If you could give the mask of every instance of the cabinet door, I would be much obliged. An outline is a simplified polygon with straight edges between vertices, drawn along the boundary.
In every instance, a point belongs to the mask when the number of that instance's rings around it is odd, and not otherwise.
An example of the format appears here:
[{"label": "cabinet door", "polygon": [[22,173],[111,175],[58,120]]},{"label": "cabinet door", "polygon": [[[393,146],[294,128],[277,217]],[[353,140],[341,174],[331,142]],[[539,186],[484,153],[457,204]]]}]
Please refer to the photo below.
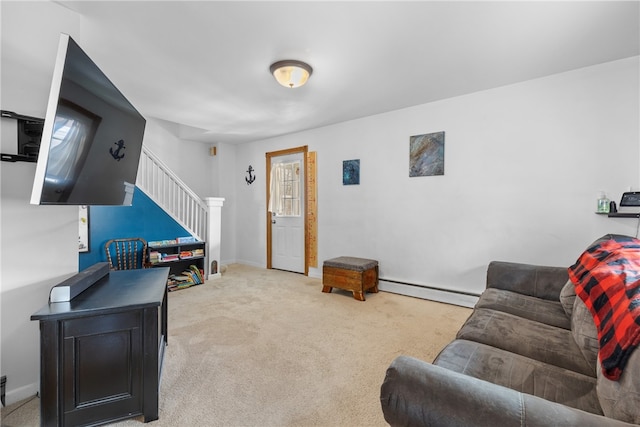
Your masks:
[{"label": "cabinet door", "polygon": [[83,425],[142,413],[142,390],[143,344],[141,310],[67,320],[63,322],[63,356],[62,360],[63,390],[64,425]]}]

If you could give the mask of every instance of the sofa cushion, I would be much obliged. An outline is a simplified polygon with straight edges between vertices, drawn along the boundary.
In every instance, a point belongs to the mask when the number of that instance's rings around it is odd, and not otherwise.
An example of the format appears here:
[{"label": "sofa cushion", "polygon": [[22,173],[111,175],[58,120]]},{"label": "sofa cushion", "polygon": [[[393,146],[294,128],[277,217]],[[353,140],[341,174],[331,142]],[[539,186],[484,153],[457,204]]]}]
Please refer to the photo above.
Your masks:
[{"label": "sofa cushion", "polygon": [[598,369],[597,376],[597,392],[603,412],[608,417],[631,423],[640,424],[640,351],[636,348],[632,353],[622,374],[617,381],[606,378],[603,373],[602,369]]},{"label": "sofa cushion", "polygon": [[476,308],[458,332],[456,338],[479,342],[537,360],[587,375],[595,376],[594,366],[589,364],[583,356],[574,339],[570,330],[552,326],[499,311],[490,309]]},{"label": "sofa cushion", "polygon": [[571,318],[571,329],[573,337],[581,352],[587,361],[589,365],[593,367],[594,376],[598,367],[598,358],[599,344],[597,332],[592,316],[585,304],[580,298],[576,298],[574,302],[573,314]]},{"label": "sofa cushion", "polygon": [[475,307],[495,310],[513,314],[517,316],[566,329],[570,329],[571,324],[570,319],[566,314],[561,303],[557,301],[545,300],[539,298],[501,289],[489,288],[484,291],[478,301]]},{"label": "sofa cushion", "polygon": [[602,414],[596,391],[596,378],[568,370],[483,344],[465,340],[454,340],[442,350],[433,363],[442,367],[496,384],[589,412],[598,414]]},{"label": "sofa cushion", "polygon": [[540,298],[554,301],[558,301],[559,294],[562,285],[566,282],[568,275],[566,268],[545,266],[497,261],[492,261],[489,265],[487,271],[486,288],[495,288],[512,291]]},{"label": "sofa cushion", "polygon": [[572,316],[574,303],[576,298],[575,286],[571,280],[568,280],[562,289],[560,295],[560,302],[562,305],[566,314],[569,318]]}]

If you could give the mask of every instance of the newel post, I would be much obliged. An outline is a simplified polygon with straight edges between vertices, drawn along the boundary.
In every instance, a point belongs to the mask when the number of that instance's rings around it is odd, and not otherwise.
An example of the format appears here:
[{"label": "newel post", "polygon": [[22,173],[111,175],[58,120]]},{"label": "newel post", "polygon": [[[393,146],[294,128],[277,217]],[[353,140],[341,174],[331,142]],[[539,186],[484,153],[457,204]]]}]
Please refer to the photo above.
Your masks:
[{"label": "newel post", "polygon": [[208,207],[208,215],[209,221],[208,225],[207,248],[208,271],[209,273],[207,279],[213,279],[221,277],[220,269],[221,239],[221,211],[225,198],[208,197],[204,199]]}]

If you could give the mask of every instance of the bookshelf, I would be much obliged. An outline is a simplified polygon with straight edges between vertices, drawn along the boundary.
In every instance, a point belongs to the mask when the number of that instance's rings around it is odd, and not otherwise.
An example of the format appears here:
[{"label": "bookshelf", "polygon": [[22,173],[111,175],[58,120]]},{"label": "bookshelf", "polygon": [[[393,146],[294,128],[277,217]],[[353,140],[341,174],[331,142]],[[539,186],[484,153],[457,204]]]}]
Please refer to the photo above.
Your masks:
[{"label": "bookshelf", "polygon": [[204,283],[205,277],[205,249],[206,243],[201,241],[180,242],[173,240],[168,241],[154,242],[149,242],[147,250],[147,257],[150,267],[169,267],[169,277],[167,283],[169,291],[179,290]]}]

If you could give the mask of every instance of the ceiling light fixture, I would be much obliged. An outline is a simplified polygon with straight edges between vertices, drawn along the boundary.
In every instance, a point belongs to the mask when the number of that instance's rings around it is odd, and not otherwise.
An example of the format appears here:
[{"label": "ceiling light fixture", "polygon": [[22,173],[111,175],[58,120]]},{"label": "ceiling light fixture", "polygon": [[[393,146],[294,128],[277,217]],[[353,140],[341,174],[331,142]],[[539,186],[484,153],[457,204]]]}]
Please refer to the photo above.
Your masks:
[{"label": "ceiling light fixture", "polygon": [[312,67],[303,62],[295,60],[283,60],[273,63],[270,67],[270,71],[279,84],[286,87],[293,88],[299,87],[305,84],[312,73]]}]

